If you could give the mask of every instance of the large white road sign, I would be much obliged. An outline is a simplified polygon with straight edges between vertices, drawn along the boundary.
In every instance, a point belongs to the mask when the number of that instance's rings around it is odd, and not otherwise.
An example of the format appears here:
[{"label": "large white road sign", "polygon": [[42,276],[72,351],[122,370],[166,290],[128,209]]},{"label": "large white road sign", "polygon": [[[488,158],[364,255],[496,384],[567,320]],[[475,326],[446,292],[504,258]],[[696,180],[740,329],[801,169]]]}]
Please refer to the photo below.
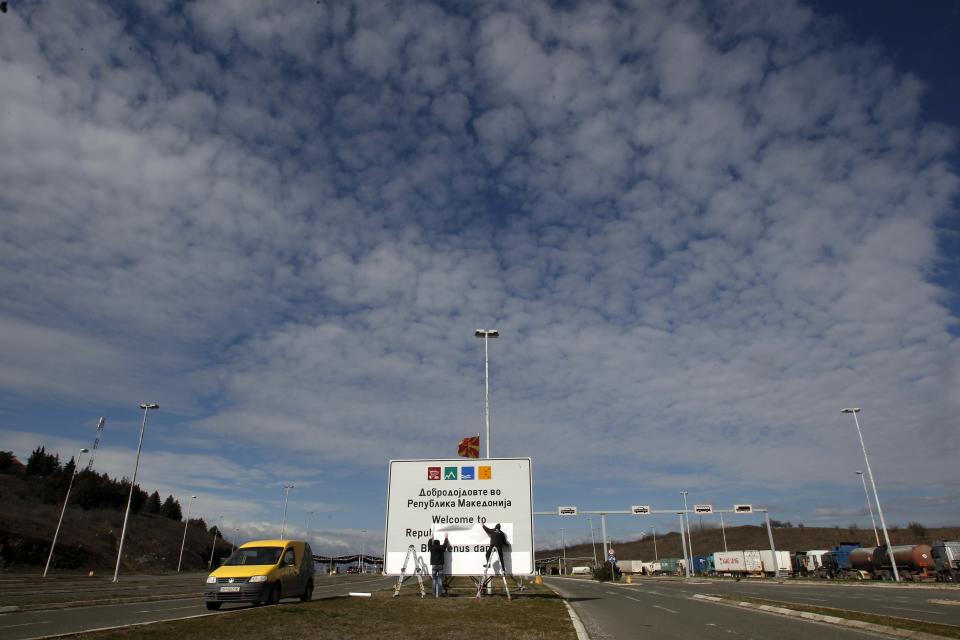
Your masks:
[{"label": "large white road sign", "polygon": [[[453,548],[446,556],[446,573],[454,575],[481,575],[484,571],[485,553],[490,540],[483,528],[500,524],[511,546],[504,548],[506,573],[514,575],[530,575],[534,573],[533,541],[532,474],[530,458],[500,459],[460,459],[448,460],[394,460],[389,463],[388,498],[385,543],[384,570],[387,575],[399,575],[410,545],[429,567],[430,556],[427,546],[431,533],[442,542],[446,533]],[[407,568],[407,575],[412,574],[412,561]]]}]

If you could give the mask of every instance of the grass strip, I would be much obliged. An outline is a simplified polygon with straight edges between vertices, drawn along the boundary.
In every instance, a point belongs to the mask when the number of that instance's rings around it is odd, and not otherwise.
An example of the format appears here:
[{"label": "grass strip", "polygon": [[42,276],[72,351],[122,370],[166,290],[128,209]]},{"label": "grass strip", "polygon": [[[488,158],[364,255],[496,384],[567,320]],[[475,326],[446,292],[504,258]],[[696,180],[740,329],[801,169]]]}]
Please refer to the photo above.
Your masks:
[{"label": "grass strip", "polygon": [[420,599],[415,581],[408,581],[399,597],[392,598],[392,590],[374,591],[371,598],[334,597],[303,604],[282,604],[277,606],[252,608],[225,615],[216,615],[71,636],[85,640],[171,640],[185,638],[212,640],[254,637],[259,640],[300,638],[329,639],[435,640],[439,637],[457,640],[475,640],[478,635],[526,640],[576,640],[576,634],[561,597],[541,585],[529,585],[524,592],[512,592],[512,603],[499,590],[478,600],[473,597],[475,590],[468,578],[457,578],[451,586],[451,597]]},{"label": "grass strip", "polygon": [[950,638],[960,638],[960,626],[951,625],[898,617],[812,605],[793,603],[754,597],[731,595],[714,595],[728,602],[746,602],[754,604],[773,606],[804,612],[864,622],[912,631],[917,631]]}]

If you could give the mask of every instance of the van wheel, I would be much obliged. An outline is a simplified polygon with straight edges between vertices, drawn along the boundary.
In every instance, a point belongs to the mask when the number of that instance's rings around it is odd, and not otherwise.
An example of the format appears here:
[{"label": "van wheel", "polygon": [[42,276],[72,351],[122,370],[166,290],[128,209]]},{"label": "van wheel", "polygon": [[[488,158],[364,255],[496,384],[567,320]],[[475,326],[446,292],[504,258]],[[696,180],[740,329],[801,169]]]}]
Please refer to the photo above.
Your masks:
[{"label": "van wheel", "polygon": [[264,602],[267,605],[274,605],[279,604],[280,598],[280,587],[279,583],[275,583],[272,587],[269,588],[267,595]]},{"label": "van wheel", "polygon": [[300,597],[300,602],[308,602],[312,600],[312,598],[314,587],[313,581],[309,580],[306,586],[304,593]]},{"label": "van wheel", "polygon": [[220,609],[222,604],[221,602],[207,601],[206,604],[206,608],[209,610],[218,610]]}]

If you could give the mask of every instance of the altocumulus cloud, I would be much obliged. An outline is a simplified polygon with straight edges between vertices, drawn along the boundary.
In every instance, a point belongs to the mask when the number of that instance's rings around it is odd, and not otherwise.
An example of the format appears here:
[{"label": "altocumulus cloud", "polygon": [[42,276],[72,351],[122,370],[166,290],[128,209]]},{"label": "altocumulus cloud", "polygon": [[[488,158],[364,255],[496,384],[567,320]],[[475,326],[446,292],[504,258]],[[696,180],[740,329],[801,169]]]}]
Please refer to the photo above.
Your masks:
[{"label": "altocumulus cloud", "polygon": [[[0,393],[27,409],[42,396],[111,406],[161,396],[191,434],[274,448],[313,459],[381,468],[387,457],[450,455],[456,440],[482,425],[482,358],[474,327],[497,326],[504,336],[493,344],[495,455],[537,455],[540,486],[567,484],[560,467],[577,463],[587,490],[674,488],[682,481],[709,487],[795,489],[848,476],[860,451],[840,407],[862,404],[877,464],[911,471],[884,480],[906,492],[959,486],[955,413],[960,409],[960,354],[945,290],[929,279],[938,262],[937,225],[951,212],[959,181],[947,161],[957,133],[921,118],[922,85],[871,50],[840,40],[802,3],[548,3],[525,1],[450,7],[438,4],[216,2],[119,4],[77,2],[20,6],[0,20],[0,266]],[[31,429],[26,410],[3,418],[8,429]],[[644,472],[616,471],[644,458]]]}]

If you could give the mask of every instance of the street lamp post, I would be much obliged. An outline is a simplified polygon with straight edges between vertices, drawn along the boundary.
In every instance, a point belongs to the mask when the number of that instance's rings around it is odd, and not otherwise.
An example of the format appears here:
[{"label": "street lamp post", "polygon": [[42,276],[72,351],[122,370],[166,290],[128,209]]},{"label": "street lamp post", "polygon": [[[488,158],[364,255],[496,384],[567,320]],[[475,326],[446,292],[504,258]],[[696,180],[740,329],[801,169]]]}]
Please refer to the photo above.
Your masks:
[{"label": "street lamp post", "polygon": [[592,525],[592,518],[588,518],[588,522],[590,526],[591,537],[591,541],[593,554],[593,567],[595,568],[597,567],[596,544],[594,533],[594,529]]},{"label": "street lamp post", "polygon": [[[686,532],[687,556],[688,554],[691,564],[693,559],[692,552],[692,542],[688,516],[687,491],[681,491],[684,502],[684,509],[683,518],[685,522]],[[688,563],[686,567],[686,577],[691,578],[691,568]]]},{"label": "street lamp post", "polygon": [[484,340],[485,384],[485,442],[486,458],[490,459],[490,414],[489,391],[489,352],[488,347],[490,338],[499,338],[499,331],[494,329],[477,329],[475,332],[475,337],[482,337]]},{"label": "street lamp post", "polygon": [[234,551],[236,546],[235,544],[235,540],[238,535],[239,529],[238,527],[234,527],[232,530],[234,536],[231,541],[231,555],[232,555]]},{"label": "street lamp post", "polygon": [[858,435],[864,456],[868,475],[869,475],[874,495],[878,509],[877,509],[884,535],[888,555],[891,562],[894,580],[900,582],[899,574],[889,537],[875,481],[869,461],[857,415],[860,411],[859,407],[841,409],[841,413],[849,414],[853,414]]},{"label": "street lamp post", "polygon": [[876,524],[869,495],[866,484],[866,480],[862,471],[859,470],[855,473],[861,477],[863,488],[865,495],[866,502],[871,519],[873,530],[875,534],[876,545],[880,547],[880,542],[879,535]]},{"label": "street lamp post", "polygon": [[149,411],[159,409],[158,403],[144,403],[139,406],[144,412],[140,434],[133,477],[131,483],[119,546],[113,582],[118,582],[119,568],[128,524],[132,501],[133,492],[136,485],[136,480],[141,452],[147,417]]},{"label": "street lamp post", "polygon": [[213,563],[216,544],[218,533],[222,536],[223,516],[222,514],[219,519],[220,525],[218,528],[215,524],[212,544],[211,553],[208,565],[209,570],[212,571],[213,569],[212,563]]},{"label": "street lamp post", "polygon": [[361,551],[359,559],[358,568],[360,573],[366,573],[363,570],[364,543],[364,540],[366,529],[361,529]]},{"label": "street lamp post", "polygon": [[188,502],[188,507],[187,514],[185,520],[183,536],[179,558],[178,563],[178,567],[177,572],[180,573],[182,564],[182,558],[184,550],[188,524],[189,524],[190,516],[192,505],[192,501],[198,497],[193,494]]},{"label": "street lamp post", "polygon": [[79,469],[80,463],[80,455],[89,451],[87,448],[82,448],[78,453],[70,479],[67,490],[63,506],[53,539],[45,568],[42,576],[46,577],[51,564],[52,558],[57,540],[71,492],[73,482]]},{"label": "street lamp post", "polygon": [[689,564],[686,545],[684,541],[684,512],[677,512],[680,522],[680,531],[682,546],[684,557],[684,570],[689,578]]},{"label": "street lamp post", "polygon": [[286,518],[288,502],[289,491],[296,486],[292,484],[285,484],[284,487],[284,501],[283,506],[282,525],[280,537],[281,540],[284,540]]},{"label": "street lamp post", "polygon": [[561,535],[561,547],[562,551],[561,568],[561,575],[566,575],[566,559],[565,542],[564,533],[565,529],[561,527],[560,531]]},{"label": "street lamp post", "polygon": [[659,561],[656,542],[656,536],[655,527],[651,525],[651,530],[653,538],[654,549],[655,557],[655,562]]},{"label": "street lamp post", "polygon": [[725,535],[725,529],[722,510],[719,513],[721,528],[722,536],[724,547],[724,551],[727,552],[727,541]]},{"label": "street lamp post", "polygon": [[305,529],[306,529],[305,539],[309,544],[310,538],[310,522],[311,518],[315,511],[307,511],[306,514],[306,525]]}]

